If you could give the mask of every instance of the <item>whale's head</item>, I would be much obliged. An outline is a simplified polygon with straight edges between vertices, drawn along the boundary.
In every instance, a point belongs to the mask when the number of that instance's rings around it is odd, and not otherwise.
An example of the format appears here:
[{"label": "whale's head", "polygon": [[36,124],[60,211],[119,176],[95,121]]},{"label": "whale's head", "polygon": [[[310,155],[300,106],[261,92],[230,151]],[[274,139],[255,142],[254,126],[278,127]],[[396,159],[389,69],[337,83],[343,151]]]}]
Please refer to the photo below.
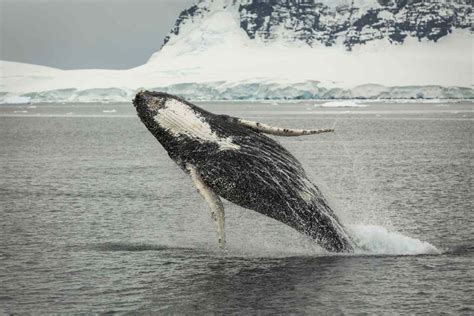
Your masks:
[{"label": "whale's head", "polygon": [[232,138],[227,135],[223,135],[222,130],[218,128],[216,122],[220,120],[219,116],[215,115],[200,108],[178,97],[164,93],[145,91],[140,91],[136,96],[133,102],[139,117],[148,129],[166,149],[166,142],[179,143],[184,144],[189,143],[213,146],[221,150],[234,149],[239,149],[240,147],[232,142]]},{"label": "whale's head", "polygon": [[157,115],[159,110],[165,107],[167,100],[171,98],[171,96],[164,93],[155,92],[147,91],[141,91],[136,94],[133,103],[137,111],[138,116],[142,119],[151,118]]}]

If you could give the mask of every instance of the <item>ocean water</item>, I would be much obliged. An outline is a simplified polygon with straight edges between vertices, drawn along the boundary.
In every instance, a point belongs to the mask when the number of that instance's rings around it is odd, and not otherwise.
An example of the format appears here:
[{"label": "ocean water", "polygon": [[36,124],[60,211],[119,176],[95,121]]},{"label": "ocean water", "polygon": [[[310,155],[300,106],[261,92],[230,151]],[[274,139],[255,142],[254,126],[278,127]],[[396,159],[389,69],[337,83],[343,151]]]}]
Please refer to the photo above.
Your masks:
[{"label": "ocean water", "polygon": [[256,313],[337,314],[368,313],[436,313],[473,314],[474,279],[473,151],[474,109],[473,103],[369,103],[365,106],[333,107],[307,102],[279,103],[214,102],[198,104],[209,110],[286,127],[302,128],[335,126],[336,133],[290,138],[278,138],[302,163],[311,179],[320,187],[363,250],[350,255],[328,254],[308,239],[282,224],[253,212],[225,202],[228,249],[224,252],[218,248],[216,233],[206,205],[193,187],[191,181],[173,162],[136,116],[132,104],[52,104],[0,106],[0,313],[118,313],[127,312],[160,313]]}]

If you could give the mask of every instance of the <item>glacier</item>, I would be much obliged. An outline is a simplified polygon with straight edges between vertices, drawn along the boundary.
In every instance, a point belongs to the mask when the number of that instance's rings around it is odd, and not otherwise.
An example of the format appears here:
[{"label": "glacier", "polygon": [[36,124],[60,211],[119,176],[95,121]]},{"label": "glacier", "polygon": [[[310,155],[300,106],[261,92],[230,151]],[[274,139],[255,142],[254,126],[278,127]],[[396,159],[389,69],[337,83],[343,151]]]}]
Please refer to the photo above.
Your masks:
[{"label": "glacier", "polygon": [[85,70],[64,70],[48,67],[0,60],[0,103],[87,102],[130,102],[136,92],[143,89],[157,90],[175,94],[191,100],[253,100],[336,99],[473,99],[473,39],[471,30],[455,28],[448,34],[433,41],[408,34],[401,43],[393,43],[387,38],[377,36],[348,50],[342,39],[329,46],[318,44],[309,45],[304,42],[281,40],[288,37],[288,29],[281,29],[274,25],[274,40],[270,41],[259,38],[250,38],[248,33],[241,27],[242,19],[236,1],[220,0],[201,0],[196,5],[202,12],[179,20],[179,32],[172,32],[161,49],[151,56],[146,64],[126,70],[89,69]]}]

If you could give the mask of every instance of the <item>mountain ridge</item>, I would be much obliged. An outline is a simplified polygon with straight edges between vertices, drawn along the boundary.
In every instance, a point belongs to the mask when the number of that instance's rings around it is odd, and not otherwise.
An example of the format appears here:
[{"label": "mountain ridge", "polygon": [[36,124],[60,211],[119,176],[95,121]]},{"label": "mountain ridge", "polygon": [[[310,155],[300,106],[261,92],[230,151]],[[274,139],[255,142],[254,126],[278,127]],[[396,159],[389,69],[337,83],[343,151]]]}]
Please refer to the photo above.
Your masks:
[{"label": "mountain ridge", "polygon": [[202,0],[186,10],[182,11],[169,35],[164,40],[163,47],[167,44],[172,36],[178,36],[182,24],[191,21],[204,17],[217,9],[227,9],[232,5],[239,14],[240,26],[247,34],[250,39],[258,39],[264,42],[269,42],[281,40],[292,42],[299,41],[304,42],[310,46],[319,45],[334,46],[339,39],[349,51],[354,45],[363,44],[371,40],[386,38],[392,43],[403,43],[407,36],[415,37],[419,40],[425,39],[435,41],[449,34],[455,29],[469,29],[471,25],[472,4],[470,0],[441,1],[411,0],[325,1],[303,0],[242,0],[238,1],[214,0]]}]

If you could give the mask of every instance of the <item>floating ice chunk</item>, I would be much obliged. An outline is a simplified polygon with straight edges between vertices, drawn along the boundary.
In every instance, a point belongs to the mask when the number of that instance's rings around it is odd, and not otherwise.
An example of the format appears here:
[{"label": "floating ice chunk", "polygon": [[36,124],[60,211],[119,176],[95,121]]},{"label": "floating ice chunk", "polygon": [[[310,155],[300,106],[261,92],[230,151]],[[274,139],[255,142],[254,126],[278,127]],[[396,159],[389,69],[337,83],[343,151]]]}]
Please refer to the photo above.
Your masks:
[{"label": "floating ice chunk", "polygon": [[327,102],[320,104],[315,104],[315,107],[359,107],[361,108],[369,106],[366,104],[357,103],[356,101],[350,100],[339,100],[337,101],[333,101]]},{"label": "floating ice chunk", "polygon": [[26,104],[30,102],[30,97],[26,97],[22,96],[13,95],[11,96],[6,96],[2,101],[2,103],[7,104]]}]

